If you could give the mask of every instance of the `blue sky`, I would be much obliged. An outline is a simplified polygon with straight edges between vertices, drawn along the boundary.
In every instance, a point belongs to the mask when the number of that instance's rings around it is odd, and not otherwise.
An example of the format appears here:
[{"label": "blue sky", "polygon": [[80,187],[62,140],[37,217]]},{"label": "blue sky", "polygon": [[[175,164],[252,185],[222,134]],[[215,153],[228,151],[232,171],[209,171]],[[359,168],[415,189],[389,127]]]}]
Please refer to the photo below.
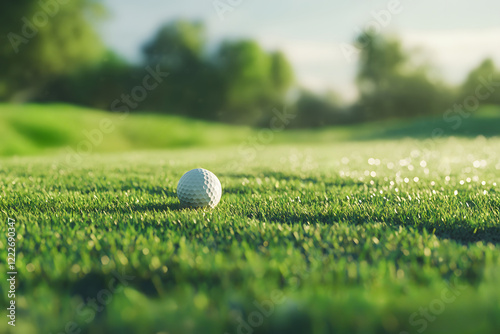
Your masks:
[{"label": "blue sky", "polygon": [[222,19],[214,7],[214,0],[104,0],[110,12],[110,18],[101,25],[101,33],[106,43],[130,60],[140,59],[140,47],[152,37],[161,24],[176,18],[200,19],[205,22],[210,40],[215,43],[225,38],[252,38],[257,40],[267,49],[282,49],[293,64],[300,85],[316,91],[335,90],[349,100],[355,96],[354,76],[356,69],[355,61],[348,61],[341,50],[341,46],[350,44],[359,30],[374,19],[374,14],[394,8],[390,18],[386,17],[383,23],[378,25],[383,33],[397,33],[409,50],[422,49],[423,56],[434,64],[444,78],[454,83],[462,81],[469,70],[487,56],[492,57],[500,67],[500,2],[493,0],[457,0],[453,1],[439,0],[356,0],[352,1],[312,0],[220,0],[221,3],[230,4],[233,10],[225,12]]}]

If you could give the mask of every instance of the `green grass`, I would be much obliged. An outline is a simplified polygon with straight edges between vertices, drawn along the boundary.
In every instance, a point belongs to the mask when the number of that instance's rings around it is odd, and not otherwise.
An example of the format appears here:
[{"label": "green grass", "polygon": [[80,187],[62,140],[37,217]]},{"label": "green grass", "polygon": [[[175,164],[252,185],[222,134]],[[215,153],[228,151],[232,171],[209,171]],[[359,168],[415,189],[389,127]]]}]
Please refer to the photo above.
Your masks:
[{"label": "green grass", "polygon": [[[15,333],[59,333],[82,329],[80,333],[319,333],[456,333],[495,333],[500,326],[500,199],[499,194],[500,138],[444,138],[431,143],[408,139],[315,144],[278,144],[160,150],[87,156],[77,167],[67,167],[64,156],[2,158],[0,162],[0,232],[5,235],[7,216],[17,219],[18,320]],[[198,167],[208,168],[221,178],[224,194],[220,205],[212,210],[180,209],[175,193],[177,181],[185,171]],[[8,303],[5,275],[6,239],[0,239],[1,305]],[[115,271],[135,277],[109,294]],[[241,317],[257,326],[239,331]],[[0,323],[0,333],[8,330],[5,317]],[[91,300],[99,297],[106,302],[92,305]],[[262,305],[266,315],[259,319]]]},{"label": "green grass", "polygon": [[[56,153],[62,149],[69,147],[76,150],[81,142],[89,142],[89,137],[84,134],[99,131],[102,137],[94,137],[96,144],[92,144],[91,152],[107,152],[199,146],[214,146],[243,140],[250,134],[250,129],[245,127],[235,128],[215,123],[209,123],[172,116],[166,116],[151,114],[117,114],[65,105],[13,105],[5,104],[0,106],[0,130],[2,137],[0,144],[0,156],[18,156],[51,153]],[[108,119],[112,127],[112,131],[102,131],[102,119]]]},{"label": "green grass", "polygon": [[[247,146],[256,146],[269,141],[273,143],[308,143],[348,141],[366,141],[383,138],[390,139],[399,139],[407,137],[424,138],[434,135],[434,129],[441,129],[440,137],[448,137],[452,136],[473,138],[479,135],[488,137],[500,135],[500,107],[485,107],[470,117],[448,120],[438,117],[406,121],[397,120],[358,125],[331,127],[323,129],[275,131],[268,129],[253,129],[246,127],[236,127],[187,119],[181,117],[142,113],[126,115],[106,112],[65,105],[20,105],[0,104],[0,132],[2,136],[0,143],[0,156],[21,156],[65,152],[68,147],[77,151],[80,145],[90,142],[85,132],[94,133],[95,143],[91,145],[91,152],[101,152],[134,151],[148,149],[164,149],[194,147],[217,147],[242,143]],[[106,132],[102,131],[101,122],[105,119],[109,121],[114,130]],[[95,137],[96,130],[101,133]]]}]

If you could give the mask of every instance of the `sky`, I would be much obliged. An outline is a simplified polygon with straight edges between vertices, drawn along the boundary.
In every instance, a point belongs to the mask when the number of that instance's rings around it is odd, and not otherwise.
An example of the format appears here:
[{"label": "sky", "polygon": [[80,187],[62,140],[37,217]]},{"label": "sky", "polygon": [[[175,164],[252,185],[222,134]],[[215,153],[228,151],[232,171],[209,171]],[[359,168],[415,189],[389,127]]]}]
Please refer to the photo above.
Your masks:
[{"label": "sky", "polygon": [[[500,68],[500,0],[385,0],[229,0],[103,0],[111,15],[99,28],[105,43],[131,61],[140,61],[142,45],[152,38],[162,24],[178,18],[199,19],[205,22],[210,43],[214,45],[225,39],[250,38],[257,40],[267,50],[283,50],[294,67],[297,80],[302,87],[318,92],[332,90],[339,93],[347,101],[354,99],[356,95],[354,80],[356,71],[356,55],[349,52],[352,42],[361,30],[369,26],[383,34],[396,34],[403,42],[404,47],[411,52],[417,52],[436,66],[438,74],[451,83],[456,84],[464,80],[468,72],[485,58],[492,57]],[[227,10],[215,10],[216,3]]]}]

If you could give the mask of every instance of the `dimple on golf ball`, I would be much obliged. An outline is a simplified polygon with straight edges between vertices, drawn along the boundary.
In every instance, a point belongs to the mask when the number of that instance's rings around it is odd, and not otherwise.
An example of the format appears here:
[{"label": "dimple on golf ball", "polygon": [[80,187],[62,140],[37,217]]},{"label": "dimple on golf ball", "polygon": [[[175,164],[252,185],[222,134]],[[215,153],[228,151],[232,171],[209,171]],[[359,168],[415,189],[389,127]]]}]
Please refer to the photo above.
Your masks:
[{"label": "dimple on golf ball", "polygon": [[191,207],[209,207],[214,208],[219,202],[221,198],[222,192],[221,184],[216,175],[206,169],[198,168],[186,172],[180,179],[177,186],[177,196],[181,204],[181,205]]}]

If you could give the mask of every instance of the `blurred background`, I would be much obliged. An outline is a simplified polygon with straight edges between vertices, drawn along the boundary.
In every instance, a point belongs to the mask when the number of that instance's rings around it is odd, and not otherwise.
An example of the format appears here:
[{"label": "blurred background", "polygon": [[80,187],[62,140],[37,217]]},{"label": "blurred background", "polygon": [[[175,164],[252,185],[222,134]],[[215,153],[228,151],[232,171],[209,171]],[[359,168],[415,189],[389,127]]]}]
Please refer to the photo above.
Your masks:
[{"label": "blurred background", "polygon": [[[348,2],[322,0],[275,2],[259,0],[200,0],[178,1],[144,0],[139,2],[124,0],[22,0],[0,3],[0,155],[12,155],[37,152],[42,149],[78,143],[86,135],[81,131],[98,128],[104,112],[118,117],[113,127],[121,130],[99,147],[103,149],[118,149],[188,145],[206,141],[199,123],[189,123],[191,119],[229,124],[239,129],[271,127],[279,109],[290,113],[283,129],[331,127],[367,123],[374,128],[386,128],[379,135],[433,136],[433,129],[440,128],[440,135],[498,135],[500,95],[500,23],[498,19],[500,3],[489,0],[471,1],[457,0],[451,7],[448,1],[378,1]],[[227,134],[215,144],[235,137]],[[227,131],[225,127],[213,130],[211,134]]]}]

